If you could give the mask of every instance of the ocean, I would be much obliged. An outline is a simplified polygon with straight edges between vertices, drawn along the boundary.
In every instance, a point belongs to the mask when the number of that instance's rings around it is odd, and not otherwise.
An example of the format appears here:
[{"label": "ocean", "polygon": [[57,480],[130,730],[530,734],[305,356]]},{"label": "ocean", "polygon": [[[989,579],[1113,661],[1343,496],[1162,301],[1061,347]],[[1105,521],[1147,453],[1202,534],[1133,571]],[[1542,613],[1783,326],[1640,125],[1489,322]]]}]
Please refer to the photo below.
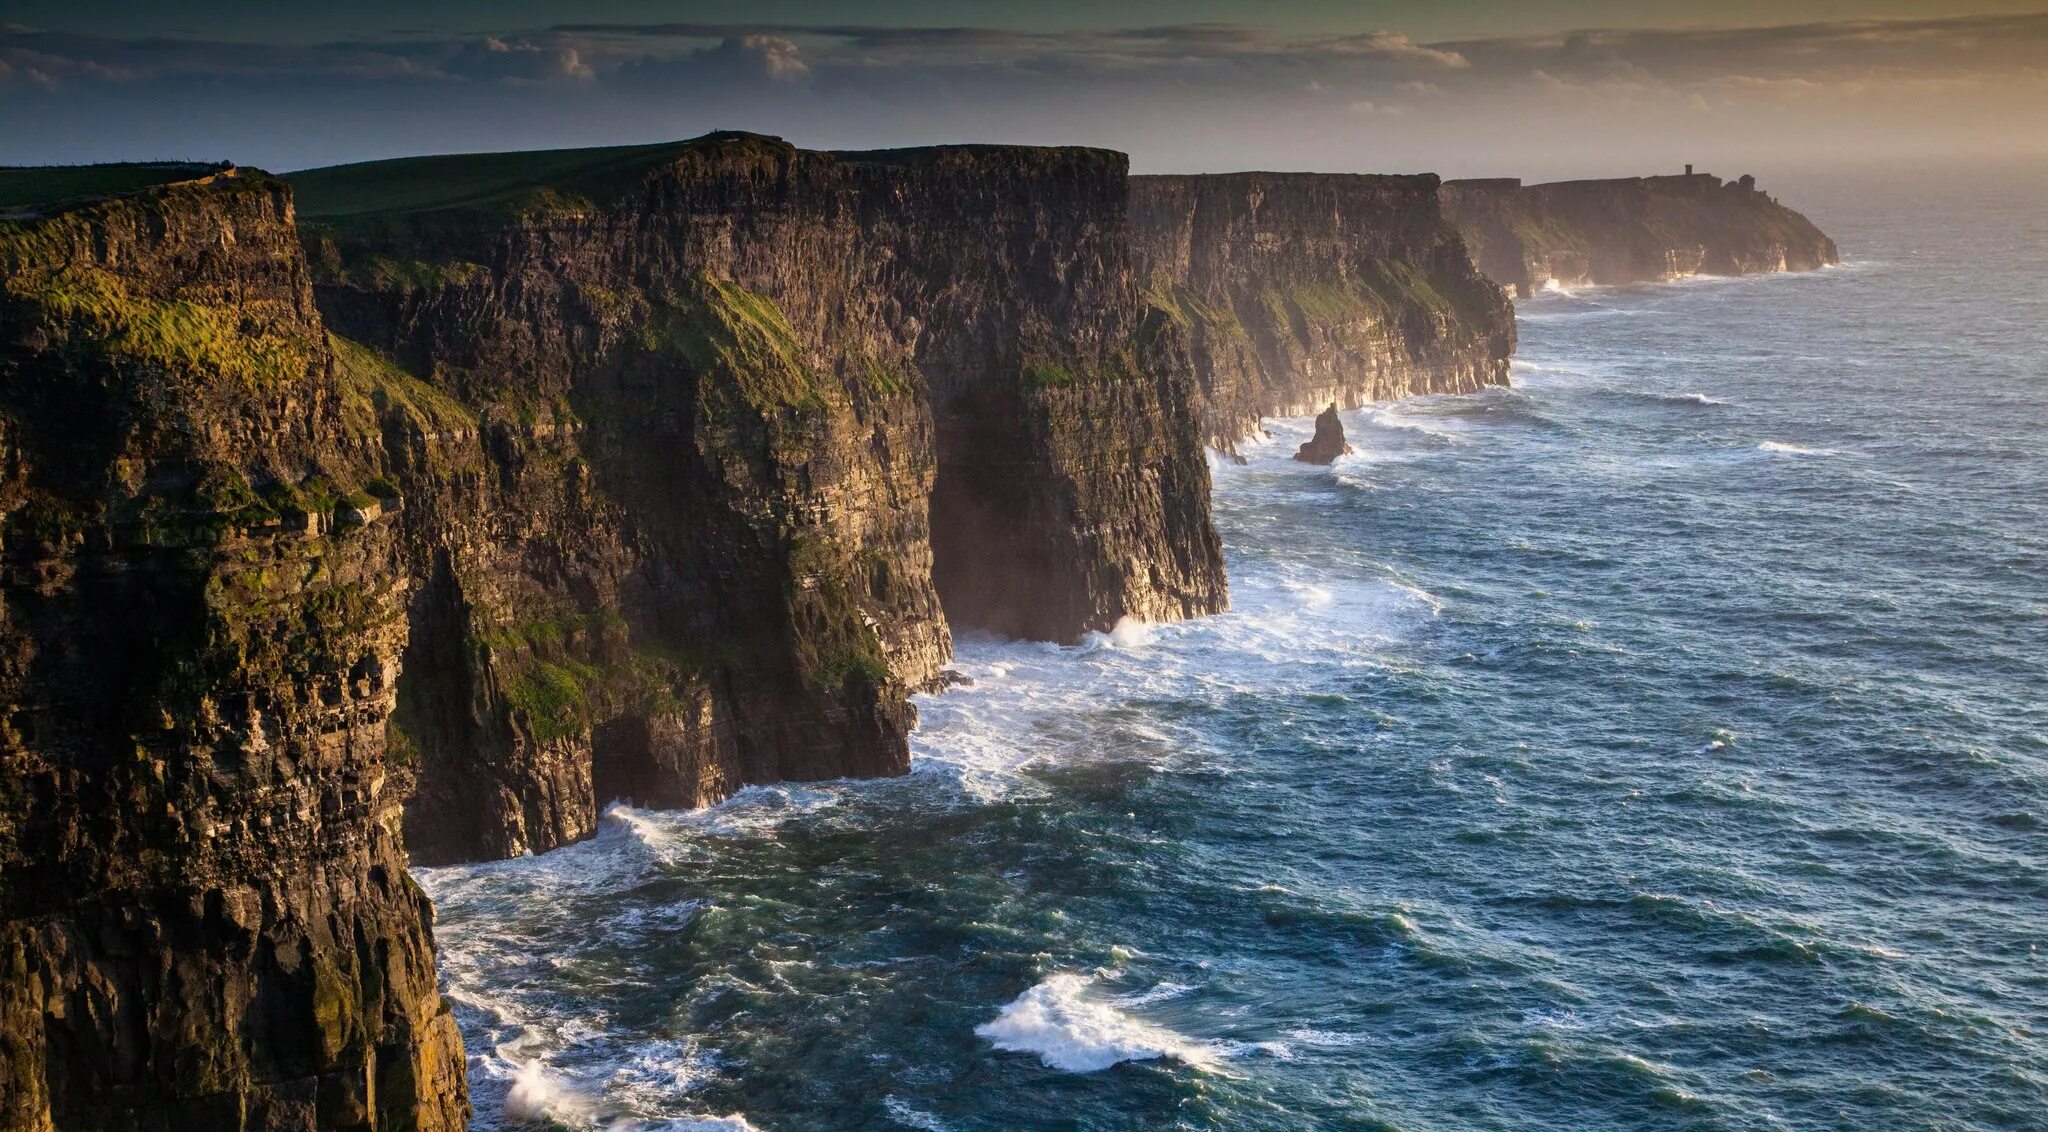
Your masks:
[{"label": "ocean", "polygon": [[436,903],[443,976],[466,1038],[479,1128],[852,1130],[1187,1129],[2048,1129],[2048,208],[2048,169],[1778,176],[1781,194],[1839,240],[1845,265],[1821,272],[1545,294],[1523,304],[1512,388],[1369,407],[1344,417],[1356,453],[1325,469],[1292,462],[1309,421],[1272,422],[1273,440],[1213,474],[1235,608],[1216,619],[1120,629],[1075,648],[965,637],[957,665],[974,683],[923,699],[912,774],[899,780],[756,788],[699,813],[611,809],[595,839],[534,858],[417,872]]}]

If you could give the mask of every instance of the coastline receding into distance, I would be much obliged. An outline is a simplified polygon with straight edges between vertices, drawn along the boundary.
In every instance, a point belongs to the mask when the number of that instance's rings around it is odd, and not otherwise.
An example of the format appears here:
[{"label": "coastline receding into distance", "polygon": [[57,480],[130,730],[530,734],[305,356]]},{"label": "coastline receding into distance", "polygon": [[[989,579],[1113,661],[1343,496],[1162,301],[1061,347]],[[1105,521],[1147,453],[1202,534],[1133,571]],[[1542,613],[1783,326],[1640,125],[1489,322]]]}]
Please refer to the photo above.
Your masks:
[{"label": "coastline receding into distance", "polygon": [[[1422,178],[1273,173],[1131,179],[1123,155],[1100,149],[968,145],[836,154],[725,132],[686,142],[595,150],[415,158],[277,176],[229,165],[0,170],[6,609],[8,741],[6,944],[14,970],[0,1013],[12,1089],[4,1117],[20,1125],[462,1128],[476,1087],[484,1120],[608,1121],[709,1064],[683,1044],[593,1092],[515,1055],[524,1044],[574,1054],[571,1033],[499,1034],[516,1019],[463,971],[437,990],[432,909],[406,868],[422,865],[437,896],[485,862],[565,850],[603,858],[637,813],[705,806],[747,788],[906,773],[917,719],[998,697],[1009,664],[1104,649],[1103,664],[1231,607],[1209,463],[1219,477],[1271,475],[1258,441],[1269,416],[1411,396],[1466,397],[1475,412],[1518,413],[1507,376],[1517,332],[1504,286],[1606,284],[1820,266],[1836,258],[1832,241],[1750,184],[1695,175],[1565,187],[1487,185],[1483,219],[1460,220],[1472,190]],[[1286,1038],[1201,1036],[1139,1013],[1172,1008],[1158,989],[1062,968],[1038,972],[965,1030],[1063,1071],[1155,1060],[1216,1068],[1287,1058]],[[1443,926],[1376,912],[1334,930],[1399,951]],[[1437,605],[1397,590],[1330,596],[1329,618],[1363,602],[1398,620]],[[729,913],[713,900],[674,913],[685,945]],[[588,948],[555,923],[524,958]],[[1178,719],[1117,733],[1141,749],[1193,723]],[[1763,457],[1838,451],[1772,436],[1751,442]],[[1006,937],[1001,924],[934,922],[933,934]],[[723,985],[744,1000],[773,973],[749,970]],[[1698,411],[1726,408],[1718,392],[1670,394]],[[1310,911],[1261,913],[1288,932]],[[1258,601],[1287,586],[1255,570]]]}]

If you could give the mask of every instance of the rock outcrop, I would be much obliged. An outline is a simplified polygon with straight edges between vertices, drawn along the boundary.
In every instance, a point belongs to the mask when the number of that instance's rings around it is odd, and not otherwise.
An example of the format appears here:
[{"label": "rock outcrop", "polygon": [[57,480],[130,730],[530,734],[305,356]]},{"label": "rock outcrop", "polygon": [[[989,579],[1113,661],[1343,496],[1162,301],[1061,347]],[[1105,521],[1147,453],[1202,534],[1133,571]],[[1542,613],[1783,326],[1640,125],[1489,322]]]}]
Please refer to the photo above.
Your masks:
[{"label": "rock outcrop", "polygon": [[411,598],[412,642],[396,717],[417,774],[407,838],[421,860],[458,860],[549,848],[588,834],[606,800],[703,805],[747,783],[897,773],[907,766],[908,693],[932,685],[949,654],[949,623],[1063,641],[1129,616],[1158,621],[1219,610],[1226,599],[1182,336],[1146,306],[1130,262],[1124,158],[1100,150],[969,147],[849,154],[805,152],[774,139],[729,133],[671,146],[387,162],[298,174],[327,319],[399,393],[366,392],[372,404],[436,406],[431,422],[383,411],[396,484],[414,502],[398,524],[413,560],[427,565]]},{"label": "rock outcrop", "polygon": [[1807,219],[1756,188],[1751,176],[1725,183],[1713,175],[1688,173],[1681,175],[1524,185],[1516,179],[1446,181],[1441,192],[1445,212],[1461,232],[1479,269],[1524,299],[1548,285],[1621,284],[1664,281],[1689,276],[1811,270],[1838,262],[1836,245]]},{"label": "rock outcrop", "polygon": [[[128,167],[9,174],[0,243],[0,871],[0,1129],[460,1129],[468,1116],[458,1034],[436,988],[428,902],[406,874],[386,731],[406,638],[397,493],[380,475],[382,437],[355,426],[345,382],[316,312],[285,184],[252,171]],[[71,203],[35,203],[39,188]]]},{"label": "rock outcrop", "polygon": [[1499,289],[1476,271],[1461,239],[1443,220],[1436,177],[1246,173],[1132,178],[1131,215],[1141,266],[1155,303],[1169,312],[1188,338],[1198,379],[1206,441],[1233,453],[1238,440],[1256,433],[1263,416],[1302,416],[1331,401],[1346,407],[1421,393],[1464,392],[1505,382],[1515,334],[1511,307]]},{"label": "rock outcrop", "polygon": [[1347,443],[1337,404],[1332,403],[1316,418],[1314,434],[1311,439],[1300,446],[1294,456],[1296,461],[1318,465],[1331,465],[1339,456],[1351,453],[1354,449]]}]

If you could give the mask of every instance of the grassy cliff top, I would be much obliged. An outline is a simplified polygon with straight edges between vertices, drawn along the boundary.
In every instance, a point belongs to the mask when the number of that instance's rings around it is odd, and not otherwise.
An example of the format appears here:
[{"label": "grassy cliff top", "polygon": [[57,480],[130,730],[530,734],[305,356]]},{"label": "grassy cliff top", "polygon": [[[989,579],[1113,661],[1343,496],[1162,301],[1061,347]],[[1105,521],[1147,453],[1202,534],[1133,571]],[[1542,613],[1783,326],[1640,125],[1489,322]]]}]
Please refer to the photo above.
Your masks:
[{"label": "grassy cliff top", "polygon": [[780,140],[756,135],[717,133],[691,140],[627,146],[409,157],[304,170],[284,176],[294,188],[300,216],[317,219],[442,209],[514,206],[538,193],[561,190],[597,196],[633,185],[649,170],[693,150],[722,144],[787,149]]},{"label": "grassy cliff top", "polygon": [[8,209],[133,192],[161,185],[213,175],[223,170],[221,165],[183,162],[147,162],[68,166],[0,167],[0,208]]}]

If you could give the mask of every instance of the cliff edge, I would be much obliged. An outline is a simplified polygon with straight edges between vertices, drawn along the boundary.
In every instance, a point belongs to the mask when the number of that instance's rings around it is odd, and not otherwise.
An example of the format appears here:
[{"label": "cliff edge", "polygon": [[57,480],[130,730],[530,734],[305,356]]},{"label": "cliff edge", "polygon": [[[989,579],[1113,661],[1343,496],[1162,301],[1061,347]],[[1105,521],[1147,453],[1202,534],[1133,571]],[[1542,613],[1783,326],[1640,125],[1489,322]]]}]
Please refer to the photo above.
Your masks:
[{"label": "cliff edge", "polygon": [[0,449],[0,971],[0,1128],[458,1130],[468,1116],[459,1036],[436,988],[428,902],[406,875],[386,732],[404,640],[395,490],[377,474],[380,438],[353,427],[297,242],[289,188],[254,170],[134,166],[97,170],[7,170],[0,181]]}]

